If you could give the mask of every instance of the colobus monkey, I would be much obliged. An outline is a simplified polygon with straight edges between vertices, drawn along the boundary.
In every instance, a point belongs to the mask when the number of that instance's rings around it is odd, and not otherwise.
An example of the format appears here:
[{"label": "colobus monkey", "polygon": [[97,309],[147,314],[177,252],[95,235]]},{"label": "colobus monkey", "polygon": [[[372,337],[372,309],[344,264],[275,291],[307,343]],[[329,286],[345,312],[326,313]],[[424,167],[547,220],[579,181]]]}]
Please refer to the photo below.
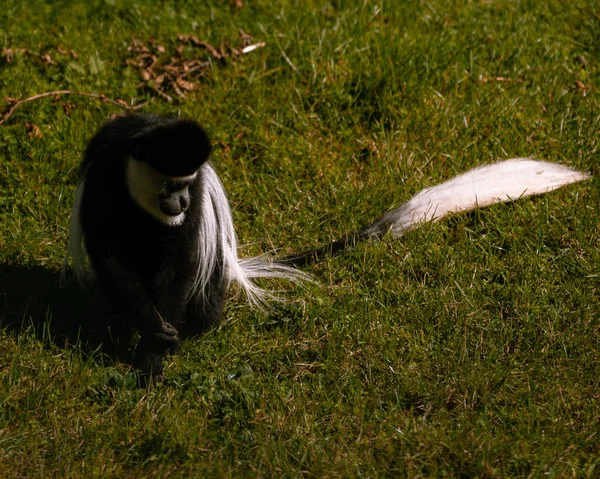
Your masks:
[{"label": "colobus monkey", "polygon": [[135,355],[135,364],[150,381],[162,380],[162,359],[178,347],[180,337],[203,331],[219,318],[228,284],[233,280],[239,283],[252,303],[260,304],[269,298],[269,293],[251,282],[253,277],[280,277],[297,280],[306,276],[292,267],[254,259],[239,260],[231,213],[223,187],[208,160],[211,148],[207,135],[195,122],[152,115],[132,115],[118,118],[106,124],[89,142],[80,171],[80,180],[71,217],[70,240],[65,264],[71,256],[77,278],[84,279],[88,258],[92,270],[102,287],[114,316],[128,321],[140,332],[140,338]]},{"label": "colobus monkey", "polygon": [[277,261],[270,261],[260,258],[238,259],[237,243],[229,204],[222,184],[208,160],[211,150],[210,142],[204,130],[194,121],[150,115],[129,115],[112,120],[102,127],[88,144],[80,172],[80,180],[72,212],[69,244],[64,267],[71,258],[78,279],[84,278],[89,265],[100,283],[114,315],[130,322],[140,333],[134,364],[149,382],[162,380],[164,357],[177,349],[180,338],[203,331],[220,318],[227,286],[234,281],[244,290],[251,304],[259,305],[271,298],[271,294],[254,283],[252,278],[283,278],[295,281],[308,279],[308,275],[295,268],[317,260],[323,254],[336,253],[360,240],[380,237],[389,232],[397,238],[423,221],[436,221],[451,213],[546,192],[588,178],[584,174],[560,165],[523,159],[515,159],[475,169],[435,187],[423,190],[406,203],[367,227],[331,244]]}]

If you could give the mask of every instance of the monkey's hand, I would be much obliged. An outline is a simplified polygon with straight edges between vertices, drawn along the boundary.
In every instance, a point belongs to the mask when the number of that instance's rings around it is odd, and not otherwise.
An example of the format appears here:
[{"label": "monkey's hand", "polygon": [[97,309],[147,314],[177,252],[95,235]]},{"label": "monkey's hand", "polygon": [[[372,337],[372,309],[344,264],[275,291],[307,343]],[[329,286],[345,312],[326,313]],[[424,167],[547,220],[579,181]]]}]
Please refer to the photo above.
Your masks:
[{"label": "monkey's hand", "polygon": [[169,323],[163,322],[160,330],[143,335],[138,344],[135,355],[134,366],[140,370],[142,382],[146,385],[150,385],[162,382],[164,378],[163,362],[166,357],[174,353],[179,349],[180,341],[177,330]]}]

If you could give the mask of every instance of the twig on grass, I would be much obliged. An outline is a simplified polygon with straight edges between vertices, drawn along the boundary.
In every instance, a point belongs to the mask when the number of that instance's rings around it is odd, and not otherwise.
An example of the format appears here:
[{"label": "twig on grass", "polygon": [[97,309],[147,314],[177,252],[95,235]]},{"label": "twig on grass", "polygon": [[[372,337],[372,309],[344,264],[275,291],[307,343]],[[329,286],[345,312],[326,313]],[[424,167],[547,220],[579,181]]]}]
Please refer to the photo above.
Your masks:
[{"label": "twig on grass", "polygon": [[58,91],[44,92],[30,97],[19,100],[8,98],[5,99],[9,105],[5,112],[4,111],[0,117],[0,125],[6,122],[18,107],[26,103],[43,98],[55,96],[68,95],[74,95],[83,96],[100,100],[117,106],[129,111],[134,111],[146,105],[146,102],[133,106],[120,99],[115,100],[110,98],[103,94],[90,93],[68,90],[60,90]]}]

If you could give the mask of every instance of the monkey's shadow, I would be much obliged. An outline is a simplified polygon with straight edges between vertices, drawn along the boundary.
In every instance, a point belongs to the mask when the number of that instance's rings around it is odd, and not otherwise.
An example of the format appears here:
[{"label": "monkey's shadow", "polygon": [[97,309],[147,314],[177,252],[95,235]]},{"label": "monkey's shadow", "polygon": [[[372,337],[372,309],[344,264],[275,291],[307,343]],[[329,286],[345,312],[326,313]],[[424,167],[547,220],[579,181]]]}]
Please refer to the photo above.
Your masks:
[{"label": "monkey's shadow", "polygon": [[60,272],[40,266],[24,266],[0,263],[0,327],[14,333],[19,333],[27,329],[44,342],[50,341],[60,347],[79,346],[84,352],[100,351],[119,361],[131,362],[130,345],[118,344],[119,329],[128,326],[107,321],[108,312],[98,291],[93,285],[84,289],[73,280],[68,281],[63,287],[60,283]]}]

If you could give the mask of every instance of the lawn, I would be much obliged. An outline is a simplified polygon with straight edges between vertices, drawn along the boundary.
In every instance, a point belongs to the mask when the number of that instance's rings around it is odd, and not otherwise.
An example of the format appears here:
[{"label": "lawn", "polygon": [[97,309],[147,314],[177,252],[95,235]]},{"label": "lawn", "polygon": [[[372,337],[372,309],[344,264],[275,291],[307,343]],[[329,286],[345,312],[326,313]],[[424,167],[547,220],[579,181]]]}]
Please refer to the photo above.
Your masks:
[{"label": "lawn", "polygon": [[[600,465],[600,4],[597,0],[497,1],[300,0],[146,1],[141,0],[41,1],[2,0],[0,15],[0,257],[0,477],[599,477]],[[538,197],[482,209],[418,228],[402,238],[367,243],[308,268],[316,283],[301,286],[275,284],[287,302],[266,312],[255,311],[232,289],[222,323],[201,337],[184,342],[181,353],[168,362],[165,383],[150,389],[137,388],[135,371],[107,346],[93,291],[58,286],[79,165],[87,140],[111,116],[134,110],[190,117],[205,125],[215,145],[212,160],[229,193],[243,256],[265,253],[287,255],[330,241],[366,224],[423,189],[475,166],[522,155],[562,163],[590,173],[593,179]],[[83,92],[48,96],[23,103],[17,101],[52,91]]]}]

